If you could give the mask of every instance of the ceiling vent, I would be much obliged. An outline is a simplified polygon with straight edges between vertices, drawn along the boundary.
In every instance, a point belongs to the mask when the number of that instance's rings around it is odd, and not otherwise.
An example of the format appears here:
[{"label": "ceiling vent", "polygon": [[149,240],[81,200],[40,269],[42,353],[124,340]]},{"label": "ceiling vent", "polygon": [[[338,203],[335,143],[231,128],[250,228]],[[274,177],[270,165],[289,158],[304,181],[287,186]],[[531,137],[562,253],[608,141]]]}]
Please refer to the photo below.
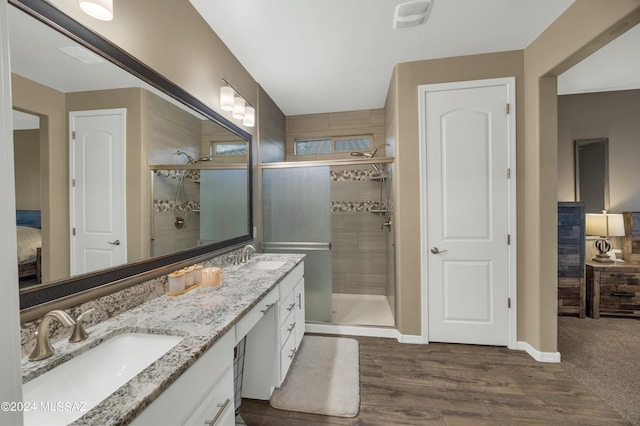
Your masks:
[{"label": "ceiling vent", "polygon": [[405,28],[419,25],[425,23],[431,10],[432,6],[431,0],[419,0],[404,3],[397,5],[394,18],[393,25],[393,29]]}]

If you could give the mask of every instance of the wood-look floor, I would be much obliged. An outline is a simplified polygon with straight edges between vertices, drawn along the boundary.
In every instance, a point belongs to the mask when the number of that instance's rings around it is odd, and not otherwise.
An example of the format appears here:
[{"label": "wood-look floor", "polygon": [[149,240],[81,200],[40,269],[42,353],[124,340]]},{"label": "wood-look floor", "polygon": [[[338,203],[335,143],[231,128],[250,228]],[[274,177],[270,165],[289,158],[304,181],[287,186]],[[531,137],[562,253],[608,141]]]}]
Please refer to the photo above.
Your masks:
[{"label": "wood-look floor", "polygon": [[526,425],[535,424],[558,425],[629,425],[626,421],[604,402],[581,384],[567,375],[559,364],[537,362],[524,352],[494,347],[432,343],[428,345],[401,344],[392,339],[353,337],[360,342],[360,373],[361,395],[359,416],[352,418],[339,418],[271,409],[267,401],[242,399],[240,414],[248,426],[275,425],[279,426],[330,425]]}]

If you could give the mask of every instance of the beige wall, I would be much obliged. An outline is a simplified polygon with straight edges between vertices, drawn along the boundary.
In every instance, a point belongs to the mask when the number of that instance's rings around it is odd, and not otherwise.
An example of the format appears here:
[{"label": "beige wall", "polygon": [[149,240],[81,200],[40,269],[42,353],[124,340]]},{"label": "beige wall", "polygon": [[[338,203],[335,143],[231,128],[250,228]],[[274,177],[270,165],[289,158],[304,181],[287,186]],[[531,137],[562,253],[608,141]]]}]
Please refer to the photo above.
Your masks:
[{"label": "beige wall", "polygon": [[557,348],[557,234],[548,230],[557,228],[557,103],[556,76],[563,72],[637,23],[640,18],[640,0],[621,0],[613,2],[604,2],[596,0],[577,0],[524,51],[525,69],[525,82],[524,87],[525,107],[524,124],[525,128],[524,151],[518,154],[524,156],[524,170],[520,170],[521,183],[519,197],[519,269],[518,298],[519,320],[518,339],[525,341],[537,349],[546,352],[555,352]]},{"label": "beige wall", "polygon": [[14,108],[40,116],[40,141],[42,229],[42,274],[43,282],[69,276],[69,264],[61,262],[52,262],[51,254],[53,250],[57,252],[69,253],[68,176],[68,167],[60,167],[59,164],[67,164],[68,158],[65,109],[65,94],[51,89],[12,73],[12,98]]},{"label": "beige wall", "polygon": [[639,118],[640,106],[640,90],[627,90],[623,91],[558,96],[558,201],[575,201],[574,141],[578,139],[587,139],[604,137],[609,139],[609,170],[610,212],[640,211],[640,169],[637,165],[640,155],[640,122]]},{"label": "beige wall", "polygon": [[298,138],[367,135],[373,135],[372,147],[381,147],[377,157],[381,157],[383,152],[382,146],[385,142],[384,119],[384,110],[365,110],[293,116],[287,117],[286,144],[286,161],[303,161],[348,158],[353,159],[348,152],[331,154],[294,156],[294,141]]},{"label": "beige wall", "polygon": [[261,86],[259,89],[259,131],[258,135],[259,139],[259,149],[260,163],[268,163],[285,161],[286,120],[286,118],[284,114],[264,90]]},{"label": "beige wall", "polygon": [[[257,84],[251,76],[197,12],[188,0],[114,0],[114,20],[107,22],[98,21],[81,12],[77,1],[61,0],[51,0],[52,4],[84,25],[108,39],[231,121],[242,127],[242,123],[232,118],[230,112],[222,111],[219,107],[219,93],[223,78],[227,80],[251,105],[257,105]],[[254,128],[244,128],[247,132],[252,133]]]},{"label": "beige wall", "polygon": [[30,129],[28,130],[17,130],[13,131],[14,145],[15,182],[16,198],[16,209],[23,210],[41,210],[40,185],[40,133],[39,129]]},{"label": "beige wall", "polygon": [[[395,163],[393,167],[394,211],[396,261],[395,265],[397,325],[401,333],[409,335],[421,335],[421,298],[420,221],[419,144],[418,86],[425,84],[516,76],[517,123],[521,124],[523,105],[523,51],[514,51],[490,54],[422,61],[398,64],[395,68],[385,108],[388,126],[387,135],[387,142],[391,144],[390,152],[395,153]],[[516,136],[516,141],[519,151],[522,143],[523,127],[518,125]],[[518,154],[518,178],[520,175],[520,166],[523,158]]]}]

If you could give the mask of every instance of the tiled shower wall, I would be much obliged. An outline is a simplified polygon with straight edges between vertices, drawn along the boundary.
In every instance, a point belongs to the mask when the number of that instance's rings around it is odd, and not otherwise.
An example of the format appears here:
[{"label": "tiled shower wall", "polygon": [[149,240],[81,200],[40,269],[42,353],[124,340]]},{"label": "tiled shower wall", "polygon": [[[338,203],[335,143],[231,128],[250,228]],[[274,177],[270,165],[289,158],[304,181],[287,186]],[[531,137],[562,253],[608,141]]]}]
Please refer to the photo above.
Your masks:
[{"label": "tiled shower wall", "polygon": [[334,293],[387,295],[387,271],[386,232],[381,229],[386,215],[372,212],[372,210],[384,210],[384,196],[381,197],[382,181],[370,180],[378,174],[369,164],[361,166],[331,166],[331,225],[333,288]]}]

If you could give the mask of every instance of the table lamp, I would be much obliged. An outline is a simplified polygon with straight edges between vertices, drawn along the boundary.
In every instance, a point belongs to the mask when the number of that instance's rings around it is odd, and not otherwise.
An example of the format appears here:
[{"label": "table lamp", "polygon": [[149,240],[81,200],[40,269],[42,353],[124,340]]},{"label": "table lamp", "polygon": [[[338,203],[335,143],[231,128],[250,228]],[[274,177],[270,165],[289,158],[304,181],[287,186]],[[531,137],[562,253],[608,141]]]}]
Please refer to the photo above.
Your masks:
[{"label": "table lamp", "polygon": [[594,245],[599,253],[591,260],[602,263],[612,263],[614,262],[607,254],[613,247],[607,238],[615,236],[625,236],[623,214],[608,214],[603,210],[603,214],[586,214],[586,234],[601,237],[595,241]]}]

